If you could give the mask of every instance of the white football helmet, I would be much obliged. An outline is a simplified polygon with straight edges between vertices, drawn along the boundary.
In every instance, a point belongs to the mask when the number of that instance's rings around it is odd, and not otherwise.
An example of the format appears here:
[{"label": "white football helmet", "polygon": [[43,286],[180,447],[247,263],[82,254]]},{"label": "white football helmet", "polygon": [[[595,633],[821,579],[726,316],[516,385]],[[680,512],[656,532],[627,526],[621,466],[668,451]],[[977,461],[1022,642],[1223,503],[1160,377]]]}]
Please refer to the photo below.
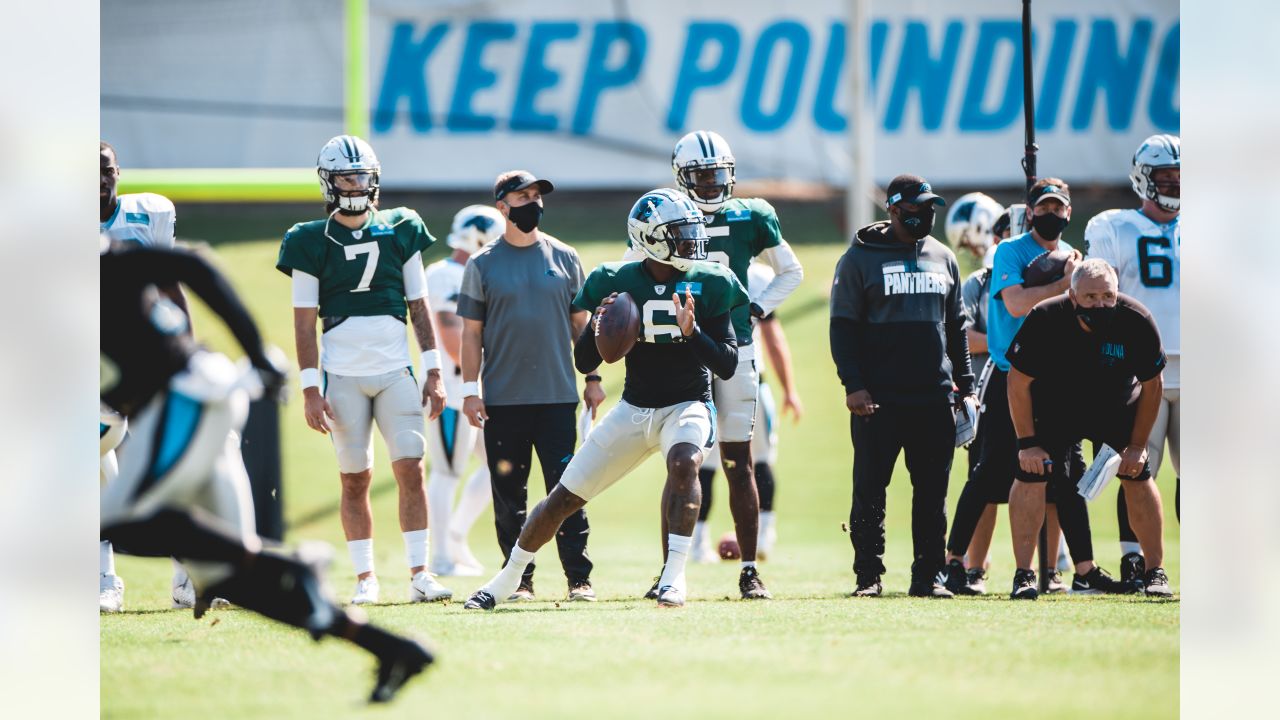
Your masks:
[{"label": "white football helmet", "polygon": [[350,135],[340,135],[329,140],[320,151],[317,163],[317,170],[323,195],[327,203],[335,204],[339,213],[354,215],[362,214],[378,201],[380,164],[371,146],[363,139]]},{"label": "white football helmet", "polygon": [[955,248],[966,248],[979,257],[994,243],[993,226],[995,222],[1004,212],[1004,208],[995,200],[984,193],[973,192],[962,196],[952,206],[946,218],[946,235],[949,243]]},{"label": "white football helmet", "polygon": [[1160,193],[1151,177],[1151,173],[1158,168],[1169,167],[1180,167],[1180,137],[1167,134],[1157,134],[1147,138],[1135,153],[1132,162],[1130,177],[1133,189],[1142,198],[1151,200],[1162,209],[1169,212],[1178,212],[1180,208],[1180,197],[1172,197]]},{"label": "white football helmet", "polygon": [[694,261],[707,259],[708,236],[706,232],[706,217],[697,205],[687,196],[673,189],[663,188],[648,191],[634,204],[628,216],[628,234],[632,247],[641,250],[648,258],[672,266],[683,273],[691,269]]},{"label": "white football helmet", "polygon": [[678,141],[673,151],[672,166],[677,184],[704,213],[713,214],[719,211],[731,196],[735,178],[735,160],[728,143],[718,133],[707,131],[696,131],[687,134]]},{"label": "white football helmet", "polygon": [[482,205],[471,205],[460,210],[453,218],[451,230],[447,238],[448,247],[462,250],[472,255],[489,243],[501,237],[505,226],[505,218],[495,207]]}]

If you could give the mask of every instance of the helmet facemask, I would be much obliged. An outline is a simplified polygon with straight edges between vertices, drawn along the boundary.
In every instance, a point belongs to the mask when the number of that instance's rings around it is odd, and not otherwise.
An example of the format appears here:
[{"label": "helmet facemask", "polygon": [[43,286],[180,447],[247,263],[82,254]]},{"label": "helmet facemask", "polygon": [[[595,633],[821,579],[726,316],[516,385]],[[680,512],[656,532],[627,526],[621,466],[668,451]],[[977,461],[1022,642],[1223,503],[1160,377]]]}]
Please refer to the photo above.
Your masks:
[{"label": "helmet facemask", "polygon": [[[1167,135],[1154,135],[1146,139],[1134,155],[1131,167],[1130,178],[1133,189],[1142,199],[1151,201],[1162,210],[1176,214],[1180,209],[1180,183],[1177,184],[1178,195],[1163,194],[1154,177],[1157,171],[1165,168],[1180,169],[1180,139],[1175,136]],[[1176,184],[1167,181],[1159,183],[1166,190],[1172,190]]]},{"label": "helmet facemask", "polygon": [[732,161],[721,160],[710,164],[695,164],[676,170],[677,183],[702,211],[708,213],[718,212],[731,197],[735,178],[735,167]]},{"label": "helmet facemask", "polygon": [[352,216],[360,215],[368,211],[376,204],[379,193],[379,173],[378,169],[342,171],[330,171],[320,168],[318,172],[326,201],[340,214]]},{"label": "helmet facemask", "polygon": [[[1141,165],[1135,169],[1135,177],[1141,177],[1141,182],[1134,180],[1135,190],[1140,186],[1139,194],[1145,199],[1151,200],[1162,210],[1173,213],[1180,212],[1180,183],[1168,182],[1157,182],[1154,177],[1156,171],[1166,168],[1178,168],[1178,165],[1155,166]],[[1170,190],[1176,188],[1178,195],[1169,195],[1162,193],[1161,189]]]}]

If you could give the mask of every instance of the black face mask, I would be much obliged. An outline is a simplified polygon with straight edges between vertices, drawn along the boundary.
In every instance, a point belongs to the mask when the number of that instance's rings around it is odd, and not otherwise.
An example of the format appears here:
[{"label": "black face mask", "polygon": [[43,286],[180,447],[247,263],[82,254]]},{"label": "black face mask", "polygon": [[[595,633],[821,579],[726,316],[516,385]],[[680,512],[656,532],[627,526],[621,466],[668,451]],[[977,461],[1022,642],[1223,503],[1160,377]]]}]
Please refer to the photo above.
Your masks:
[{"label": "black face mask", "polygon": [[1047,214],[1033,216],[1032,222],[1032,226],[1038,235],[1045,240],[1050,241],[1056,240],[1069,223],[1069,219],[1057,215],[1053,213],[1045,213]]},{"label": "black face mask", "polygon": [[1111,324],[1115,316],[1116,306],[1108,306],[1087,307],[1076,305],[1075,314],[1089,329],[1096,332],[1105,331]]},{"label": "black face mask", "polygon": [[537,202],[531,202],[524,205],[515,207],[510,207],[508,216],[518,229],[526,233],[532,232],[538,225],[544,209],[542,205]]},{"label": "black face mask", "polygon": [[919,240],[929,235],[934,223],[935,215],[934,206],[930,205],[912,212],[900,209],[900,218],[903,225],[914,239]]}]

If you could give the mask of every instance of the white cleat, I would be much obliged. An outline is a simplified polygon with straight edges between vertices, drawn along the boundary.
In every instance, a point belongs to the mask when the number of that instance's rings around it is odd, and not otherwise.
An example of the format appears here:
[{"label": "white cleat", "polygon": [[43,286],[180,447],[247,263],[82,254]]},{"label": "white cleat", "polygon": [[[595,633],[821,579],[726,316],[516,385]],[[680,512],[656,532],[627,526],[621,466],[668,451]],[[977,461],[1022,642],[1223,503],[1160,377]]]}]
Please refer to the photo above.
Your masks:
[{"label": "white cleat", "polygon": [[379,602],[380,587],[376,576],[371,575],[363,579],[358,579],[351,604],[355,605],[376,604]]},{"label": "white cleat", "polygon": [[685,597],[683,591],[677,587],[673,586],[663,586],[659,591],[657,601],[658,607],[683,607],[685,604]]},{"label": "white cleat", "polygon": [[107,613],[117,613],[123,611],[124,582],[118,575],[100,574],[100,612]]},{"label": "white cleat", "polygon": [[[172,609],[191,609],[195,607],[196,595],[191,579],[187,576],[181,584],[172,587],[171,591]],[[214,598],[210,605],[210,609],[222,609],[230,606],[230,602],[223,598]]]},{"label": "white cleat", "polygon": [[434,602],[447,600],[452,597],[453,592],[438,582],[431,573],[424,571],[416,574],[411,581],[409,595],[410,602]]}]

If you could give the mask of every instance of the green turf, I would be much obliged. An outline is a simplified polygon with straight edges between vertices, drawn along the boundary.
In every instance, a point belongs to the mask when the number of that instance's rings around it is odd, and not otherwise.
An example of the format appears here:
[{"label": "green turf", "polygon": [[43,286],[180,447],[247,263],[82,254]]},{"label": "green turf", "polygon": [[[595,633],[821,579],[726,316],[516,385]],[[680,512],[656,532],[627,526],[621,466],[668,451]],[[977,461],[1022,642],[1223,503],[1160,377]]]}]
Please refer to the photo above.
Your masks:
[{"label": "green turf", "polygon": [[[101,619],[102,701],[106,717],[525,717],[741,717],[889,713],[893,716],[1171,717],[1178,712],[1178,605],[1131,598],[1056,598],[1028,604],[1004,601],[1013,568],[1003,511],[993,546],[992,598],[928,601],[905,598],[910,560],[909,483],[901,465],[889,492],[886,599],[852,601],[851,548],[840,526],[848,515],[851,459],[846,410],[827,348],[825,294],[841,245],[807,245],[797,248],[807,271],[805,283],[780,313],[792,346],[806,417],[798,424],[782,423],[778,481],[779,543],[761,573],[778,599],[767,604],[736,601],[736,565],[694,566],[689,571],[691,602],[683,611],[661,611],[637,599],[658,569],[658,503],[662,477],[655,459],[589,505],[594,580],[602,601],[594,605],[557,603],[565,589],[553,548],[539,552],[538,602],[489,614],[464,613],[459,606],[379,606],[368,613],[376,621],[430,640],[441,662],[388,710],[365,711],[360,703],[370,684],[372,665],[366,655],[332,639],[317,646],[303,635],[240,610],[216,611],[200,622],[168,608],[169,562],[119,558],[119,571],[127,583],[127,613]],[[333,585],[341,598],[351,591],[350,571],[336,514],[337,476],[329,442],[305,427],[297,401],[283,410],[286,517],[292,520],[291,539],[322,539],[336,545]],[[218,245],[217,253],[271,340],[293,355],[288,280],[273,269],[276,240]],[[379,440],[375,473],[376,551],[385,599],[399,601],[407,583],[395,513],[394,487]],[[1104,567],[1118,567],[1113,488],[1091,507],[1097,557]],[[1171,469],[1159,477],[1166,499],[1166,564],[1176,588],[1180,584],[1178,526],[1173,516]],[[500,561],[487,511],[471,533],[471,546],[491,569]],[[196,333],[217,347],[228,347],[227,333],[199,307]],[[587,266],[620,255],[620,242],[578,245]],[[710,521],[715,536],[731,528],[722,479]],[[948,507],[953,510],[963,477],[964,451],[957,453]],[[610,403],[621,391],[621,368],[605,368]],[[477,587],[483,579],[445,579],[460,597]]]}]

